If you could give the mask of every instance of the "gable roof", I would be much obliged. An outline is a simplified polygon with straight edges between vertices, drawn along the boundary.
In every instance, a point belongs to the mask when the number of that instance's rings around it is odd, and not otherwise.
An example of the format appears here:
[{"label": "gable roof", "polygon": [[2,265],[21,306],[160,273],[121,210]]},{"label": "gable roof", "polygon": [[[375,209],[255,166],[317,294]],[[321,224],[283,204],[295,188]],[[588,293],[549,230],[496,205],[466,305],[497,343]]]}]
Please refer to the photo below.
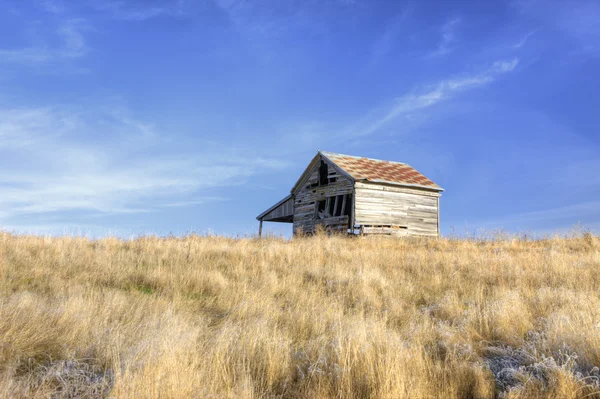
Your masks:
[{"label": "gable roof", "polygon": [[396,162],[346,155],[322,151],[319,151],[319,154],[334,164],[356,181],[365,181],[411,187],[416,187],[439,191],[443,191],[442,188],[412,167],[408,164]]},{"label": "gable roof", "polygon": [[317,151],[319,152],[316,154],[292,188],[290,193],[295,194],[299,190],[306,180],[310,175],[313,169],[317,167],[320,164],[321,160],[324,160],[338,171],[340,174],[345,176],[352,181],[354,180],[349,174],[340,168],[334,163],[326,158],[324,158],[321,151]]}]

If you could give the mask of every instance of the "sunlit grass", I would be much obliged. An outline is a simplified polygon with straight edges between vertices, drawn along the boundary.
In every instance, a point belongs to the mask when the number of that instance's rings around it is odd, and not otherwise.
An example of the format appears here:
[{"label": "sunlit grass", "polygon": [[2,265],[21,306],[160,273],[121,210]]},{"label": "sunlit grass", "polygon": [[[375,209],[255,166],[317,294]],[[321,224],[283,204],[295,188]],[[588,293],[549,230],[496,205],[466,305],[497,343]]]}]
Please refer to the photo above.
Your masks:
[{"label": "sunlit grass", "polygon": [[231,397],[492,398],[499,394],[512,398],[527,397],[581,398],[600,397],[600,240],[589,233],[572,238],[528,240],[505,237],[498,239],[443,239],[439,240],[309,237],[288,241],[281,239],[230,239],[221,237],[139,238],[134,240],[32,237],[0,233],[0,396]]}]

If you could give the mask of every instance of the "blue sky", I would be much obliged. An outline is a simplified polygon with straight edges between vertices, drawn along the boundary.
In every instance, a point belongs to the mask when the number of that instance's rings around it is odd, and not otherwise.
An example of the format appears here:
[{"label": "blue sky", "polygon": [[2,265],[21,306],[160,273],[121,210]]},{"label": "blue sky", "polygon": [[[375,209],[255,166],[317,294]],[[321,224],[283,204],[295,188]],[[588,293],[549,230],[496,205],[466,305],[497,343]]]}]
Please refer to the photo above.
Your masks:
[{"label": "blue sky", "polygon": [[[600,233],[600,1],[432,1],[316,0],[295,1],[191,0],[37,0],[0,0],[0,228],[12,231],[45,234],[133,235],[142,233],[181,234],[191,231],[243,235],[257,232],[256,215],[286,195],[318,149],[409,163],[447,190],[441,200],[442,233],[495,229],[542,234],[567,231],[576,223]],[[289,234],[289,224],[267,224],[266,230]]]}]

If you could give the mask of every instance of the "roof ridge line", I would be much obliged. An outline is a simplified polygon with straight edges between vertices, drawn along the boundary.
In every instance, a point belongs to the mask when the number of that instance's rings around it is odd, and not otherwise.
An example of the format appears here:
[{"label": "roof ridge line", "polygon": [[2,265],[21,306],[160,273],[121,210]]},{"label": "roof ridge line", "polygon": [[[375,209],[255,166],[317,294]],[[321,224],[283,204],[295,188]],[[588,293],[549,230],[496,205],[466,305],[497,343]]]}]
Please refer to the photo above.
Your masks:
[{"label": "roof ridge line", "polygon": [[361,156],[357,156],[339,153],[330,152],[326,151],[318,150],[318,153],[322,154],[326,156],[329,154],[330,155],[335,155],[344,157],[348,157],[358,159],[365,159],[380,162],[385,162],[397,164],[410,166],[409,164],[402,162],[379,159]]},{"label": "roof ridge line", "polygon": [[[351,178],[356,181],[367,181],[375,183],[381,183],[390,184],[408,187],[419,187],[425,189],[442,192],[445,190],[409,164],[400,162],[348,155],[318,150],[317,157],[320,156],[325,158],[332,162]],[[395,176],[388,175],[385,171],[398,168],[403,171],[399,177],[392,181]],[[359,163],[361,161],[374,163],[373,167]],[[344,166],[344,160],[348,162]],[[360,168],[364,166],[364,171]],[[424,184],[420,184],[422,180]],[[398,172],[391,172],[394,174]]]}]

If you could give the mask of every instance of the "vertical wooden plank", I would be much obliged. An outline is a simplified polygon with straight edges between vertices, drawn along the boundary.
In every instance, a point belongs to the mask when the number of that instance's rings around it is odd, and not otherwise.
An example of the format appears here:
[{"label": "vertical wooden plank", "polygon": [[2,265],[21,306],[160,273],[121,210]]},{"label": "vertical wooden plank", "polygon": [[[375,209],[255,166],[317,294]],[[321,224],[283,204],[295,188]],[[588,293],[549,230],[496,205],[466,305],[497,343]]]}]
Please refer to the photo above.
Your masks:
[{"label": "vertical wooden plank", "polygon": [[261,237],[262,235],[262,233],[263,221],[261,220],[260,219],[259,230],[258,236]]},{"label": "vertical wooden plank", "polygon": [[353,183],[352,195],[351,200],[352,202],[350,210],[351,214],[349,218],[350,220],[350,226],[351,232],[354,236],[355,215],[356,192],[355,184]]},{"label": "vertical wooden plank", "polygon": [[439,239],[441,237],[440,226],[440,205],[439,197],[437,197],[437,235]]},{"label": "vertical wooden plank", "polygon": [[340,195],[336,195],[335,198],[333,214],[330,216],[334,217],[337,216],[339,201],[338,202],[339,196]]}]

